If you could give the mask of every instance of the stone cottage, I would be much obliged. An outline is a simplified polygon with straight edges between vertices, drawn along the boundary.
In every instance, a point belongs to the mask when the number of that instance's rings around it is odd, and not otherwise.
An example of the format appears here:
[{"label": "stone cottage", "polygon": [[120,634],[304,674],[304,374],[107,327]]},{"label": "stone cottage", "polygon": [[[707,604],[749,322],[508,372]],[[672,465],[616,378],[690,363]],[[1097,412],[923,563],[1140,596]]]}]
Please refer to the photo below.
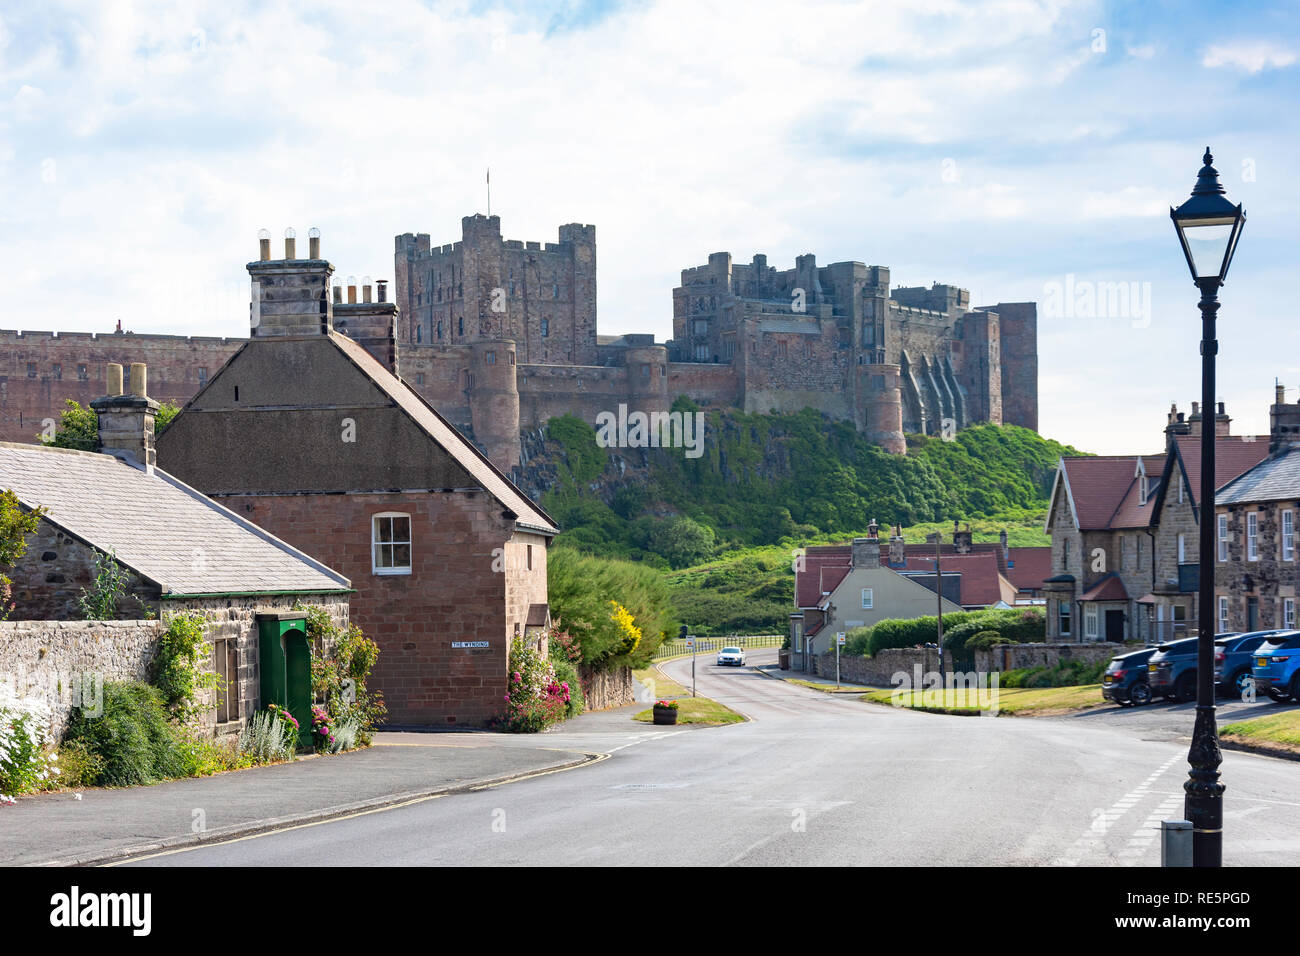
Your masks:
[{"label": "stone cottage", "polygon": [[[23,691],[42,689],[61,722],[70,701],[69,692],[87,679],[147,679],[159,632],[173,613],[195,611],[207,615],[213,666],[222,679],[208,716],[217,734],[235,732],[251,714],[268,702],[261,683],[262,641],[271,639],[282,652],[286,634],[307,657],[303,607],[323,607],[337,623],[347,624],[350,581],[156,467],[153,440],[157,402],[147,396],[145,366],[132,365],[129,392],[123,394],[121,365],[109,365],[109,395],[92,403],[99,416],[100,453],[9,443],[0,444],[0,489],[12,490],[25,509],[47,508],[23,555],[6,573],[13,581],[14,608],[8,622],[0,622],[0,671]],[[87,621],[79,603],[110,558],[121,571],[120,593],[109,621]]]},{"label": "stone cottage", "polygon": [[[264,240],[260,259],[246,266],[252,279],[251,339],[211,378],[158,439],[159,463],[238,513],[342,571],[353,583],[352,620],[380,645],[381,655],[370,685],[385,694],[392,726],[481,725],[503,711],[510,640],[543,629],[547,616],[547,548],[558,529],[548,515],[505,477],[488,458],[399,377],[392,342],[396,310],[391,303],[370,302],[369,289],[336,303],[329,287],[333,266],[319,256],[319,239],[313,238],[309,259],[298,259],[290,238],[283,259],[271,260],[269,240]],[[478,393],[509,403],[516,356],[512,342],[476,344],[469,377]],[[347,336],[335,328],[336,316],[346,319]]]}]

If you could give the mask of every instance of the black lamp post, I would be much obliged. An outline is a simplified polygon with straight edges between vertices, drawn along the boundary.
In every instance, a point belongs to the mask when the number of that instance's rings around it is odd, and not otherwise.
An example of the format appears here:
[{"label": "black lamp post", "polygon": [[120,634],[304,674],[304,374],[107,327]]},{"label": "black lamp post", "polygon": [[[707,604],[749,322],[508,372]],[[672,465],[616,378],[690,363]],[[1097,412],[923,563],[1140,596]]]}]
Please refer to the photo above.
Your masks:
[{"label": "black lamp post", "polygon": [[1185,816],[1193,824],[1193,866],[1218,867],[1222,865],[1223,784],[1219,782],[1221,757],[1217,731],[1213,676],[1215,604],[1214,578],[1215,470],[1216,445],[1213,412],[1215,397],[1216,315],[1219,307],[1218,288],[1223,284],[1246,216],[1241,206],[1232,204],[1226,197],[1208,147],[1190,199],[1170,213],[1192,276],[1201,293],[1202,343],[1201,487],[1199,493],[1199,589],[1196,717],[1189,755],[1190,772],[1185,788]]}]

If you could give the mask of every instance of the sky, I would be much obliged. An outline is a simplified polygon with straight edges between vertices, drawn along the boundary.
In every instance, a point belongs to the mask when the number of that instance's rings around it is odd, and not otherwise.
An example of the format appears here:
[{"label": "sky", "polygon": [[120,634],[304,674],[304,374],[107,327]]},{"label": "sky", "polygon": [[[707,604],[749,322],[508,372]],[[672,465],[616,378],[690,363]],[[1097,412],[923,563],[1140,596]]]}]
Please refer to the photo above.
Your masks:
[{"label": "sky", "polygon": [[1239,433],[1266,433],[1276,378],[1298,399],[1300,367],[1295,309],[1300,13],[1292,3],[1033,2],[1029,0],[872,2],[382,3],[341,2],[41,3],[0,0],[0,252],[6,288],[0,328],[146,332],[246,336],[249,260],[256,258],[258,229],[317,228],[337,276],[391,278],[394,235],[427,231],[435,244],[459,240],[461,216],[486,211],[485,171],[491,169],[491,203],[506,238],[554,242],[561,222],[597,225],[599,331],[671,333],[671,293],[681,274],[716,250],[790,269],[797,254],[889,266],[894,286],[951,283],[971,290],[973,304],[1038,301],[1040,433],[1105,455],[1159,451],[1170,402],[1186,412],[1200,391],[1198,298],[1167,213],[1188,196],[1208,144],[1232,201],[1244,203],[1248,220],[1220,300],[1219,393]]}]

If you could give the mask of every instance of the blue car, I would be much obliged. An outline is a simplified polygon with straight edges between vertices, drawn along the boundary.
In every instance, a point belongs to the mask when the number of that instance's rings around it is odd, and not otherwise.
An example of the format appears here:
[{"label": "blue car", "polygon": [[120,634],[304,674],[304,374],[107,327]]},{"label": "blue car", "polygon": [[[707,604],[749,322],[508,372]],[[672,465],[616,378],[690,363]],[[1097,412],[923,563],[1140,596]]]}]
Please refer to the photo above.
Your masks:
[{"label": "blue car", "polygon": [[1153,696],[1162,696],[1170,700],[1191,701],[1196,695],[1197,650],[1198,638],[1188,638],[1159,645],[1148,662],[1148,682]]},{"label": "blue car", "polygon": [[1292,699],[1300,700],[1300,631],[1289,630],[1279,632],[1267,637],[1255,652],[1252,674],[1257,690],[1263,690],[1276,702],[1282,703]]},{"label": "blue car", "polygon": [[1215,643],[1215,681],[1221,693],[1227,696],[1240,699],[1248,692],[1254,661],[1254,653],[1269,636],[1282,632],[1278,628],[1217,637]]},{"label": "blue car", "polygon": [[1126,706],[1130,705],[1139,706],[1146,704],[1151,700],[1147,665],[1154,652],[1154,648],[1137,651],[1116,657],[1111,660],[1103,676],[1102,685],[1102,694],[1104,699]]}]

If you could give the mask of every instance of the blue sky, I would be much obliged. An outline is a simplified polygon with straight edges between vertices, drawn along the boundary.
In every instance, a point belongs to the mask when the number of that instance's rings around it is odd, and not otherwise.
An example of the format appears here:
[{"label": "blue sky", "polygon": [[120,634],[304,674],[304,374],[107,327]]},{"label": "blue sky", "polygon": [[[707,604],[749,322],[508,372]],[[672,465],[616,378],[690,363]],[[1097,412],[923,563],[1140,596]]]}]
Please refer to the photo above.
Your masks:
[{"label": "blue sky", "polygon": [[1189,193],[1207,143],[1232,197],[1249,215],[1221,308],[1220,395],[1242,431],[1265,431],[1274,378],[1300,387],[1293,295],[1300,209],[1296,175],[1300,16],[1290,4],[952,2],[763,4],[659,3],[349,3],[29,4],[0,0],[0,252],[7,267],[3,328],[109,330],[245,335],[250,260],[258,230],[318,227],[339,275],[390,277],[394,234],[424,230],[438,243],[458,239],[460,216],[485,210],[484,168],[492,166],[492,204],[508,238],[553,241],[560,222],[597,224],[600,331],[671,333],[671,291],[681,271],[720,249],[786,266],[800,253],[890,266],[895,286],[950,282],[971,289],[975,304],[1047,298],[1053,288],[1134,289],[1138,296],[1117,316],[1072,307],[1039,314],[1041,432],[1105,454],[1157,450],[1168,404],[1199,397],[1196,298],[1166,212]]}]

